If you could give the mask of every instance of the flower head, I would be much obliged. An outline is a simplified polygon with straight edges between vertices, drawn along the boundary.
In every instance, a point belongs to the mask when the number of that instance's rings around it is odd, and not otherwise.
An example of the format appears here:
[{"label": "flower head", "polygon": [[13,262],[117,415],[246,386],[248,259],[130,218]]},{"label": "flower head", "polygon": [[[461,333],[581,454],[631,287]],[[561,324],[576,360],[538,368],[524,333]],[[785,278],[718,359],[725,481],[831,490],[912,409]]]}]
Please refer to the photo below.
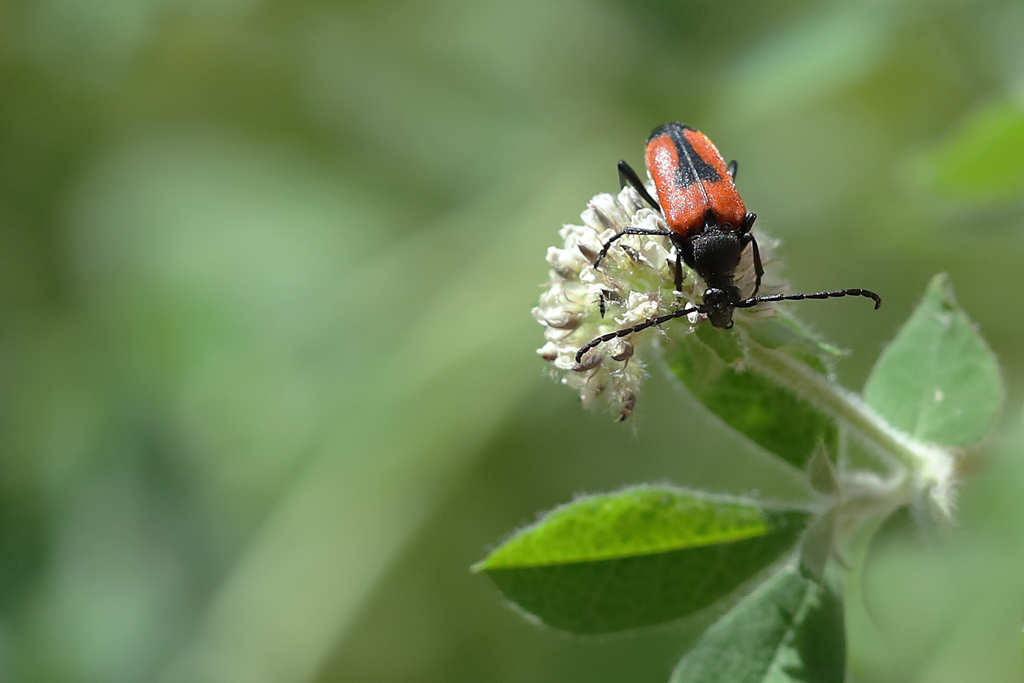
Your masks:
[{"label": "flower head", "polygon": [[[559,247],[549,247],[550,280],[532,314],[545,328],[546,343],[537,352],[554,366],[563,383],[578,391],[583,405],[592,407],[599,397],[607,401],[623,420],[631,414],[645,369],[637,353],[659,336],[652,331],[609,340],[601,344],[576,361],[577,351],[594,338],[699,304],[705,287],[693,271],[684,265],[682,292],[674,290],[676,255],[668,237],[630,234],[619,239],[595,268],[593,264],[607,240],[628,226],[661,232],[669,229],[660,212],[647,207],[633,187],[626,186],[616,195],[603,193],[594,196],[581,216],[582,225],[565,225],[559,233],[564,243]],[[755,277],[751,249],[746,250],[735,274],[736,284],[744,295],[752,293]],[[688,334],[703,316],[695,311],[659,329],[664,334]],[[762,262],[768,261],[766,248],[762,246]]]}]

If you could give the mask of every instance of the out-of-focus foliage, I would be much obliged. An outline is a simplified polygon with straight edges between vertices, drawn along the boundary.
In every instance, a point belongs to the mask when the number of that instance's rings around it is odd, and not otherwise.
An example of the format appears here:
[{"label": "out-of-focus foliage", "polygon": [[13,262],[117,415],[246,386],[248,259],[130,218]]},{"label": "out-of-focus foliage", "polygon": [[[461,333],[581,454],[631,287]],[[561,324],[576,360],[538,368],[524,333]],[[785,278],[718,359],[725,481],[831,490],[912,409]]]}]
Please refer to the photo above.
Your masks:
[{"label": "out-of-focus foliage", "polygon": [[[855,351],[837,370],[855,388],[935,271],[949,271],[961,304],[980,325],[1007,375],[1009,415],[1019,415],[1024,359],[1020,267],[1024,254],[1018,120],[1024,96],[1023,8],[1019,0],[689,3],[559,0],[358,3],[161,0],[146,2],[12,0],[0,6],[0,674],[5,681],[375,681],[661,681],[698,628],[685,622],[636,640],[589,643],[557,638],[501,607],[489,582],[466,571],[494,537],[576,493],[657,480],[784,499],[799,487],[692,402],[685,415],[657,377],[645,388],[632,428],[581,412],[569,393],[541,376],[540,330],[528,315],[545,275],[544,249],[596,192],[614,190],[616,159],[638,163],[645,134],[656,124],[679,119],[707,131],[727,157],[740,159],[739,187],[763,229],[784,242],[778,253],[795,288],[870,286],[886,299],[880,312],[810,302],[801,313],[830,339]],[[962,538],[938,557],[896,545],[883,549],[863,590],[892,612],[850,619],[851,665],[856,680],[1017,681],[1016,621],[1023,592],[1020,446],[1008,445],[964,488]]]},{"label": "out-of-focus foliage", "polygon": [[970,116],[960,130],[955,130],[948,140],[941,141],[931,153],[923,156],[919,164],[920,173],[933,192],[959,199],[985,202],[1002,199],[1012,201],[1024,194],[1024,106],[1020,103],[1000,103],[985,106]]}]

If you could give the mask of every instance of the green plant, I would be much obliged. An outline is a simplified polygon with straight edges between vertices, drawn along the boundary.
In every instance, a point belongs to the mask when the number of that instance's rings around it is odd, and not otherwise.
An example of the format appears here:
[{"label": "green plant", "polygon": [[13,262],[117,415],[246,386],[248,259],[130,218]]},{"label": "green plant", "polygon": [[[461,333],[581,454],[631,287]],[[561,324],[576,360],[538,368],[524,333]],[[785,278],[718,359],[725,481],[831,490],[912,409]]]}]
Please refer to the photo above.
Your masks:
[{"label": "green plant", "polygon": [[[515,533],[473,568],[490,576],[506,598],[532,618],[557,629],[588,636],[619,632],[684,618],[717,604],[717,617],[677,665],[672,681],[751,683],[757,681],[841,682],[846,676],[843,588],[845,573],[863,563],[866,541],[893,512],[909,506],[923,534],[940,533],[954,525],[957,481],[973,450],[991,429],[1004,399],[997,361],[955,300],[946,275],[931,281],[919,305],[877,361],[860,396],[837,385],[831,372],[842,352],[819,339],[781,308],[738,312],[733,330],[717,330],[695,319],[665,326],[658,359],[708,410],[757,445],[804,474],[808,497],[798,502],[735,497],[670,486],[636,486],[613,493],[582,497],[545,514],[538,522]],[[631,235],[598,270],[589,265],[596,250],[618,226],[659,220],[628,187],[617,196],[598,195],[583,216],[583,226],[565,226],[563,247],[550,249],[551,283],[534,314],[547,328],[548,342],[540,351],[588,406],[606,402],[624,419],[632,411],[644,369],[634,344],[650,344],[658,335],[612,340],[578,363],[574,351],[597,335],[665,313],[698,296],[694,275],[687,271],[685,292],[673,292],[672,260],[658,238]],[[753,270],[748,260],[739,269],[739,286],[749,288]],[[594,304],[599,295],[609,304],[606,316]]]}]

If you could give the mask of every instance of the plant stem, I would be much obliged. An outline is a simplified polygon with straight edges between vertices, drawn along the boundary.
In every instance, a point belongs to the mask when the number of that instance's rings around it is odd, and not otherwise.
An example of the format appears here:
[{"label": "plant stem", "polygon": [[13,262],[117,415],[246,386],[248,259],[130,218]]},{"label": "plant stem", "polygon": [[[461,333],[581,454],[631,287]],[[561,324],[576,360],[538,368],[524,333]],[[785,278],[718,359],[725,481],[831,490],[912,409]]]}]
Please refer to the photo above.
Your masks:
[{"label": "plant stem", "polygon": [[945,451],[914,441],[890,425],[856,395],[815,371],[805,364],[785,354],[765,348],[748,339],[746,361],[748,369],[768,378],[814,404],[840,422],[848,426],[852,434],[869,446],[891,466],[897,464],[919,475],[936,463],[936,459],[946,461],[950,457]]}]

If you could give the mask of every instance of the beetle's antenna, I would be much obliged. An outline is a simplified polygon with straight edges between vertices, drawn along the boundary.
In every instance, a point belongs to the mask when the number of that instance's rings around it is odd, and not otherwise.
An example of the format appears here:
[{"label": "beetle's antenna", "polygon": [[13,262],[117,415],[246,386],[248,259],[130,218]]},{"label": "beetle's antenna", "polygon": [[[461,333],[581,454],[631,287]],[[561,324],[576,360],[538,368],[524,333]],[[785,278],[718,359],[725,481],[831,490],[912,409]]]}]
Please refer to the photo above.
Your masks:
[{"label": "beetle's antenna", "polygon": [[701,311],[701,307],[689,306],[673,312],[657,317],[636,325],[605,334],[595,338],[578,350],[575,357],[577,363],[581,363],[583,357],[588,351],[605,342],[618,338],[624,337],[651,327],[660,325],[670,320],[688,315],[691,313]]},{"label": "beetle's antenna", "polygon": [[839,298],[849,296],[860,296],[872,299],[875,303],[876,310],[882,305],[881,296],[869,290],[856,288],[812,293],[801,293],[785,295],[781,294],[751,297],[736,304],[735,308],[748,308],[760,303],[769,302],[791,300],[818,299]]}]

